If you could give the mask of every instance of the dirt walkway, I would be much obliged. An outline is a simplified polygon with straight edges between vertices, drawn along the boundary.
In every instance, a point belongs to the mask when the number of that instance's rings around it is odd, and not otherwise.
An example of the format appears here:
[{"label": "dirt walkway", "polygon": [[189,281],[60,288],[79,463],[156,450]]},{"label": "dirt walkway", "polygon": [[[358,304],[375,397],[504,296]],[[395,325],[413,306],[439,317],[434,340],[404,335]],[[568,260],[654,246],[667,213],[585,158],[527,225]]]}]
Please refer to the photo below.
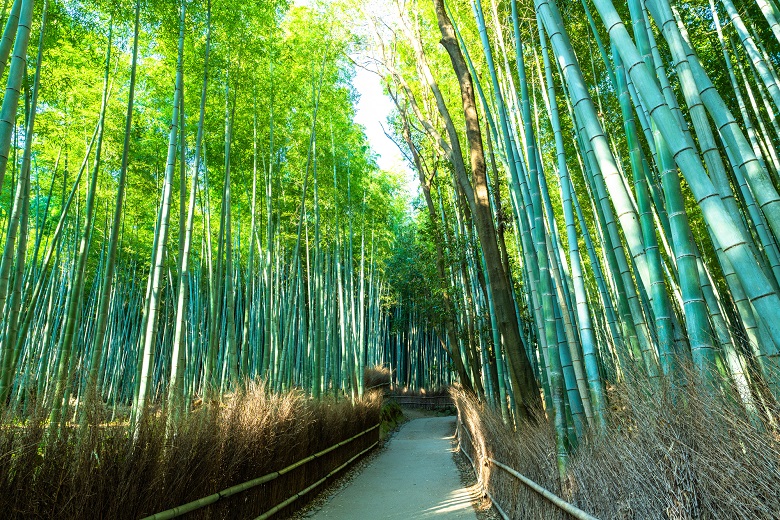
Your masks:
[{"label": "dirt walkway", "polygon": [[334,495],[321,509],[310,516],[316,520],[336,519],[341,520],[390,520],[397,519],[476,520],[476,515],[471,505],[472,497],[468,488],[463,486],[452,458],[451,438],[454,428],[455,417],[431,417],[411,420],[392,438],[387,447],[354,481]]}]

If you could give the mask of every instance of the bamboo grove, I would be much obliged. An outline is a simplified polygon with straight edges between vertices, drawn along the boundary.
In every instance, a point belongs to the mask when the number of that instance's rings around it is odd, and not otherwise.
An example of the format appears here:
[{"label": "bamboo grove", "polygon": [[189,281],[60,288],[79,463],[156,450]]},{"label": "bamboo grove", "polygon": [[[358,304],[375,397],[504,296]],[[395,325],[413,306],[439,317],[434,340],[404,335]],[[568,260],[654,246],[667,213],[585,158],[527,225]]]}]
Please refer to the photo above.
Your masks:
[{"label": "bamboo grove", "polygon": [[[389,362],[391,338],[396,337],[384,267],[405,211],[398,178],[378,170],[362,129],[353,122],[355,98],[348,55],[354,40],[336,11],[292,6],[285,2],[235,2],[211,0],[192,2],[15,0],[4,3],[0,75],[6,83],[0,127],[0,176],[3,254],[0,263],[0,307],[4,308],[0,341],[0,398],[7,412],[20,419],[46,412],[51,433],[69,423],[89,425],[115,420],[139,424],[152,411],[164,409],[171,427],[201,399],[209,403],[259,377],[272,392],[300,388],[316,398],[325,394],[362,396],[364,366]],[[436,370],[446,378],[443,359]]]},{"label": "bamboo grove", "polygon": [[[758,429],[776,429],[780,379],[780,81],[780,9],[773,0],[709,0],[673,5],[667,0],[500,1],[315,2],[204,0],[4,0],[0,14],[0,79],[6,86],[0,109],[0,402],[13,421],[44,414],[52,437],[65,426],[127,422],[132,436],[143,421],[163,411],[169,433],[201,401],[210,406],[257,378],[273,393],[300,388],[310,397],[363,395],[366,366],[385,365],[398,384],[418,390],[458,382],[516,426],[543,419],[554,423],[560,481],[566,478],[568,457],[586,436],[607,430],[610,409],[624,404],[617,385],[633,384],[650,393],[670,391],[681,401],[690,384],[737,404]],[[388,132],[419,179],[420,196],[409,210],[399,175],[380,170],[355,113],[354,62],[378,73],[395,107]]]},{"label": "bamboo grove", "polygon": [[696,383],[739,404],[756,424],[775,425],[780,390],[778,240],[779,167],[778,6],[772,0],[671,3],[667,0],[583,0],[575,2],[496,0],[397,2],[391,8],[393,25],[370,13],[366,30],[377,44],[372,59],[398,109],[393,122],[397,144],[418,174],[424,200],[419,218],[435,268],[428,281],[440,304],[437,325],[446,339],[459,379],[502,413],[507,423],[535,417],[542,405],[556,428],[558,467],[564,478],[568,454],[588,432],[603,430],[617,382],[640,384],[649,393]]}]

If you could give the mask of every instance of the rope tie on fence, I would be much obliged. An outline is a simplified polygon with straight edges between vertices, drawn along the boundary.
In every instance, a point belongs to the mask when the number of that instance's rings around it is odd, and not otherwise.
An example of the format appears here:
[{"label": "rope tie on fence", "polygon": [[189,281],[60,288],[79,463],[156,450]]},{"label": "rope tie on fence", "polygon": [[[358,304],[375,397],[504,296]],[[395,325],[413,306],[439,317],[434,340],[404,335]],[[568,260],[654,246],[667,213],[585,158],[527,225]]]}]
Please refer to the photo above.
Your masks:
[{"label": "rope tie on fence", "polygon": [[292,496],[265,513],[256,518],[256,520],[265,520],[271,517],[272,515],[286,507],[296,500],[300,498],[323,483],[329,478],[336,474],[348,466],[354,461],[378,445],[378,440],[370,446],[351,458],[343,464],[318,481]]},{"label": "rope tie on fence", "polygon": [[[273,480],[338,448],[343,446],[376,429],[381,425],[377,424],[350,438],[339,442],[323,450],[298,461],[282,469],[243,483],[235,485],[206,497],[166,510],[147,517],[141,520],[167,520],[212,504],[222,499]],[[283,506],[284,502],[265,514],[269,516],[304,495],[341,470],[362,455],[377,446],[377,441],[368,448],[346,462],[315,483],[286,501],[288,503]],[[266,515],[259,518],[267,518]]]},{"label": "rope tie on fence", "polygon": [[511,520],[510,518],[497,501],[491,494],[487,486],[481,480],[481,476],[477,469],[474,459],[470,456],[466,450],[462,449],[461,442],[461,432],[466,434],[470,446],[476,451],[472,438],[468,430],[460,419],[460,413],[458,410],[458,416],[456,426],[456,430],[458,441],[458,448],[460,452],[464,454],[471,464],[472,467],[479,484],[496,509],[504,520]]},{"label": "rope tie on fence", "polygon": [[[488,456],[483,456],[485,461],[503,470],[524,484],[545,499],[566,513],[579,520],[597,520],[599,519],[569,503],[514,469]],[[459,450],[468,458],[479,480],[479,474],[476,469],[476,463],[461,446],[461,438],[460,433],[464,432],[468,438],[469,443],[472,447],[476,451],[471,435],[460,418],[460,412],[458,415],[457,426]],[[488,497],[505,520],[509,520],[508,516],[502,509],[494,498],[490,495],[486,484],[481,483]],[[478,452],[475,456],[479,458]]]}]

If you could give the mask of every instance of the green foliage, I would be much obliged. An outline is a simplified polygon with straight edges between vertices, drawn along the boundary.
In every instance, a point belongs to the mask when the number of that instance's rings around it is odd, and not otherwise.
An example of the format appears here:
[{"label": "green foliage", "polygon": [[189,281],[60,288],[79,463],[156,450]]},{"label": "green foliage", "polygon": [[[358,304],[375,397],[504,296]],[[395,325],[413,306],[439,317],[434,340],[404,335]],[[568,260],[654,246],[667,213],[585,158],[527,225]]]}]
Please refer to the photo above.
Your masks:
[{"label": "green foliage", "polygon": [[397,402],[391,399],[384,399],[380,410],[381,432],[381,437],[386,438],[390,432],[394,430],[406,420],[406,419],[400,406]]},{"label": "green foliage", "polygon": [[[293,243],[305,174],[314,90],[324,63],[314,167],[320,182],[320,210],[323,217],[323,237],[328,243],[345,230],[335,228],[335,212],[341,213],[342,228],[350,215],[356,228],[375,235],[378,259],[388,256],[393,224],[402,217],[403,205],[398,178],[378,170],[362,129],[353,122],[356,93],[351,85],[352,65],[347,58],[352,39],[345,21],[332,12],[300,7],[289,9],[288,1],[244,2],[213,0],[211,65],[205,128],[205,162],[211,210],[218,213],[223,179],[225,86],[230,83],[230,109],[234,115],[231,164],[234,187],[234,227],[249,230],[252,174],[254,168],[253,119],[257,116],[258,174],[262,192],[263,178],[273,168],[274,202],[280,210],[276,218],[287,248]],[[100,104],[103,62],[109,26],[113,24],[114,40],[110,97],[99,181],[97,243],[107,234],[103,225],[114,195],[121,154],[131,47],[133,2],[68,1],[52,3],[46,37],[34,152],[33,191],[38,197],[33,204],[44,205],[50,183],[55,182],[44,232],[50,233],[93,131]],[[124,228],[121,256],[142,266],[148,262],[164,170],[178,32],[178,10],[172,2],[151,2],[142,12],[142,30]],[[189,5],[185,43],[185,112],[188,167],[192,168],[204,50],[206,0]],[[6,188],[0,198],[0,209],[10,211],[10,193]],[[271,110],[274,118],[274,151],[270,150]],[[204,212],[207,194],[201,190],[198,213]],[[243,239],[241,255],[246,256],[249,241]],[[178,212],[173,212],[172,227],[178,228]],[[53,169],[60,155],[59,171]],[[312,206],[311,190],[306,205]],[[173,235],[171,248],[178,247]],[[337,185],[332,181],[335,167]]]}]

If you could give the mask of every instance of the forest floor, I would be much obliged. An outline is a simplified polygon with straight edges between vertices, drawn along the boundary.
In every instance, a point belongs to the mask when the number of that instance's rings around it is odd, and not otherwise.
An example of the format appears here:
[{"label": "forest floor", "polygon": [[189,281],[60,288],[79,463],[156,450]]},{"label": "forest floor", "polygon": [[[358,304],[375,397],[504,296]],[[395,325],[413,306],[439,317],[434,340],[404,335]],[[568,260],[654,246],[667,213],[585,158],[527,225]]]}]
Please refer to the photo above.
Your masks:
[{"label": "forest floor", "polygon": [[[461,455],[454,452],[453,436],[455,420],[454,416],[434,417],[431,413],[414,410],[403,410],[409,420],[389,440],[381,451],[351,472],[340,485],[333,486],[297,517],[319,520],[336,519],[344,520],[359,519],[400,519],[429,518],[453,520],[487,519],[476,482],[463,482],[469,476],[459,471],[455,461]],[[475,510],[483,509],[478,517]]]}]

